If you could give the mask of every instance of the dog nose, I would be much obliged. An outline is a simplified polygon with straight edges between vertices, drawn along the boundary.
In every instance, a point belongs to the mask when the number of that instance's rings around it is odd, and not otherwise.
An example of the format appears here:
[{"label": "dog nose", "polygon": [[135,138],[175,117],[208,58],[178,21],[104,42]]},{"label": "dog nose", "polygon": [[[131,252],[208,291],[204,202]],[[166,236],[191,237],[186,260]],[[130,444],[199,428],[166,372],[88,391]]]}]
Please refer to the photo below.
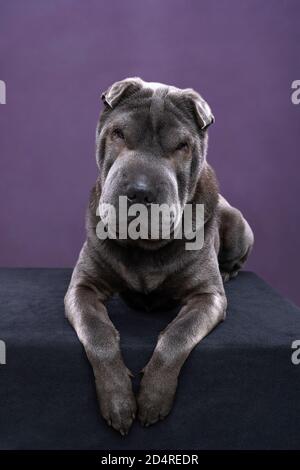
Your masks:
[{"label": "dog nose", "polygon": [[132,183],[128,186],[127,193],[127,197],[128,199],[131,203],[148,204],[154,203],[156,199],[156,193],[154,189],[150,188],[148,184],[142,181],[137,181]]}]

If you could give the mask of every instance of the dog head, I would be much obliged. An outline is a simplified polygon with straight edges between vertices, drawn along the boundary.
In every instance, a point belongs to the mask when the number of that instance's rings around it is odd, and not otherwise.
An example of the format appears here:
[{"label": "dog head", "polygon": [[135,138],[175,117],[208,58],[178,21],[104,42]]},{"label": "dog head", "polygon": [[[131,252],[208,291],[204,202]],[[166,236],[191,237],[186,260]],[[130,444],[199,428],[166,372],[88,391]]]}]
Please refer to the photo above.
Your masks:
[{"label": "dog head", "polygon": [[138,78],[129,78],[113,84],[102,96],[105,108],[100,117],[96,135],[96,159],[100,170],[101,202],[118,208],[119,196],[125,196],[129,204],[142,204],[149,208],[153,204],[163,204],[180,208],[181,213],[186,203],[193,200],[199,179],[206,164],[207,140],[207,129],[214,120],[210,107],[198,93],[191,89],[182,89],[158,83],[148,83]]}]

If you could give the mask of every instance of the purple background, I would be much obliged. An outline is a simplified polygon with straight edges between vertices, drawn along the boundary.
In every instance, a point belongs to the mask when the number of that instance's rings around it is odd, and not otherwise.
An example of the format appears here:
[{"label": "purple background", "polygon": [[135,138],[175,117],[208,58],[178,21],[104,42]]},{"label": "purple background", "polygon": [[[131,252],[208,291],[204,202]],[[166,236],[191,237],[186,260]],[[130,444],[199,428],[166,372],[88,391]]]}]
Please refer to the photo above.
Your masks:
[{"label": "purple background", "polygon": [[291,82],[300,78],[300,1],[224,0],[176,0],[32,1],[0,0],[0,78],[7,84],[7,105],[0,105],[0,266],[73,266],[84,238],[84,214],[89,192],[97,173],[94,155],[94,132],[100,106],[99,93],[113,82],[129,76],[140,76],[146,80],[166,82],[182,87],[194,87],[209,101],[217,121],[210,131],[209,160],[217,172],[223,194],[244,212],[256,234],[256,245],[247,267],[257,272],[285,295],[300,303],[299,270],[299,189],[300,106],[291,104]]}]

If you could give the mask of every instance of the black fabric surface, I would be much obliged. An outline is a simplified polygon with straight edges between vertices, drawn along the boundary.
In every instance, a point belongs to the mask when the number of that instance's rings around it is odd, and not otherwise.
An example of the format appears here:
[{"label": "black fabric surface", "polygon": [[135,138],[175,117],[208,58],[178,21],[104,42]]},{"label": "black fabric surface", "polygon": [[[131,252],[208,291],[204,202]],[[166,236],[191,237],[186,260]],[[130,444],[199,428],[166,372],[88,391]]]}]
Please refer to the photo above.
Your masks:
[{"label": "black fabric surface", "polygon": [[[183,368],[173,410],[166,420],[145,429],[135,422],[128,436],[123,437],[107,426],[98,411],[92,371],[76,335],[64,317],[63,299],[71,274],[71,269],[0,269],[0,339],[7,343],[7,365],[0,365],[0,449],[226,449],[300,449],[300,367],[291,363],[291,341],[300,338],[300,309],[284,299],[253,273],[243,272],[226,286],[229,303],[227,319],[196,347]],[[126,364],[136,374],[134,385],[136,390],[139,382],[138,373],[146,363],[154,347],[158,334],[174,316],[175,312],[144,313],[132,310],[116,297],[109,304],[110,315],[121,334],[121,345]]]}]

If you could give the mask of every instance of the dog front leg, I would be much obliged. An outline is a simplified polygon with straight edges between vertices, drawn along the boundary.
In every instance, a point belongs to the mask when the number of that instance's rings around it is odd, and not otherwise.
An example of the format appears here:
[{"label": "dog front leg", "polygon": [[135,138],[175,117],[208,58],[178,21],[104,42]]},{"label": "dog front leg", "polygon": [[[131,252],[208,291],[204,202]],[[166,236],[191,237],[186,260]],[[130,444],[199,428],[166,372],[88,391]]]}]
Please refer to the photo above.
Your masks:
[{"label": "dog front leg", "polygon": [[66,315],[76,332],[85,350],[94,372],[97,394],[102,415],[110,425],[123,435],[128,433],[136,412],[136,403],[131,384],[130,373],[124,364],[121,354],[119,343],[119,334],[110,319],[104,304],[105,296],[97,289],[88,283],[79,281],[70,286],[65,298]]},{"label": "dog front leg", "polygon": [[164,331],[160,334],[157,345],[149,362],[143,370],[144,374],[142,379],[138,398],[139,418],[143,425],[147,426],[166,416],[171,409],[176,390],[178,378],[181,368],[193,348],[221,321],[225,318],[226,305],[227,305],[225,294],[223,292],[212,294],[201,294],[193,296],[180,311],[176,318],[170,323]]}]

